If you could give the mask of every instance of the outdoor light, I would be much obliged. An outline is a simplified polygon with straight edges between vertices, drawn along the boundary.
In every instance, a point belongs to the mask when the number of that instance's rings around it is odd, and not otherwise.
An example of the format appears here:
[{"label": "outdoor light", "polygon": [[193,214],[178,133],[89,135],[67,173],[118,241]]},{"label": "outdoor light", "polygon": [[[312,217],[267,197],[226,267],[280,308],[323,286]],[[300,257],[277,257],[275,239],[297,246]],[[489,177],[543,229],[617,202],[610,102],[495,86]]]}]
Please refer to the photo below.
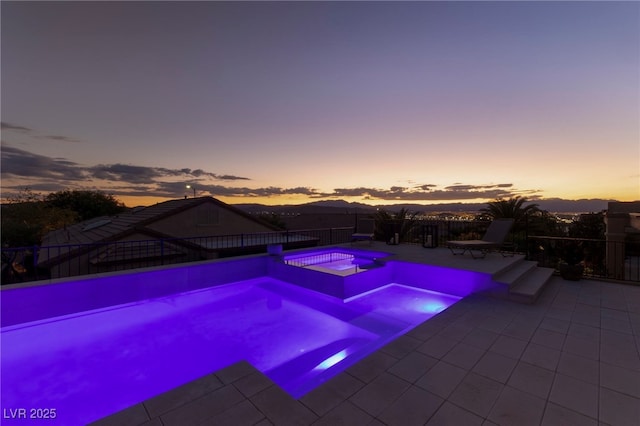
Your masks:
[{"label": "outdoor light", "polygon": [[195,199],[196,195],[196,191],[195,187],[190,185],[186,185],[186,189],[192,189],[193,191],[193,196]]}]

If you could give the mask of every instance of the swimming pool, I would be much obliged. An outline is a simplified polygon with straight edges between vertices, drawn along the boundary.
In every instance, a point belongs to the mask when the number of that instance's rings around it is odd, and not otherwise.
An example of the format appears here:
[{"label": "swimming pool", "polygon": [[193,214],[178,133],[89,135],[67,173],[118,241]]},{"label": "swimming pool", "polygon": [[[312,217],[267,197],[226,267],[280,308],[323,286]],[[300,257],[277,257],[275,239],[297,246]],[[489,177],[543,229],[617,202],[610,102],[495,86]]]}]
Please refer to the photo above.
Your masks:
[{"label": "swimming pool", "polygon": [[[287,265],[268,256],[256,256],[244,259],[218,261],[56,281],[43,285],[11,286],[2,290],[2,407],[8,409],[29,408],[56,409],[58,424],[83,424],[100,418],[242,360],[248,361],[295,397],[299,397],[356,362],[489,282],[490,278],[476,273],[394,261],[368,271],[344,277]],[[308,288],[295,281],[308,278],[311,272],[314,283],[318,274],[348,281],[356,279],[348,297],[336,297]]]}]

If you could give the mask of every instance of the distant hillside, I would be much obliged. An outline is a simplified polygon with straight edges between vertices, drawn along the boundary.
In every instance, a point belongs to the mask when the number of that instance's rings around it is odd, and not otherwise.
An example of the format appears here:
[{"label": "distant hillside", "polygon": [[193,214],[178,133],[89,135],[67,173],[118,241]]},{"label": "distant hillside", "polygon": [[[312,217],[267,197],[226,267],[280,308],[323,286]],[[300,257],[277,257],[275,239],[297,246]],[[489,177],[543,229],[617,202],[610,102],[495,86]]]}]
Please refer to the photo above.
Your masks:
[{"label": "distant hillside", "polygon": [[[476,212],[485,207],[487,203],[450,203],[430,204],[400,203],[392,205],[370,205],[359,203],[352,203],[342,200],[325,200],[296,205],[281,205],[271,206],[259,204],[238,204],[234,206],[250,213],[256,214],[263,212],[269,212],[279,214],[338,214],[371,213],[379,209],[394,211],[404,208],[414,212]],[[535,201],[541,209],[551,212],[578,213],[599,212],[606,209],[608,202],[615,200],[593,199],[569,200],[555,198]]]}]

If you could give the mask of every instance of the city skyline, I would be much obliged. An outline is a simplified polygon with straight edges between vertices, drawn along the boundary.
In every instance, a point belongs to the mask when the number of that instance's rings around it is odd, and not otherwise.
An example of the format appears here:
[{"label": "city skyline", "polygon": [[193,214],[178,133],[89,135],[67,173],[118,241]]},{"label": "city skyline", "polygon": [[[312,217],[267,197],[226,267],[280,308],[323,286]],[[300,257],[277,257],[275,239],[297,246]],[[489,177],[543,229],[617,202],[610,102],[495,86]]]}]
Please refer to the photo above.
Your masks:
[{"label": "city skyline", "polygon": [[633,2],[237,2],[2,2],[2,198],[25,187],[44,193],[65,189],[96,189],[113,194],[128,205],[145,205],[187,195],[211,195],[229,203],[291,204],[336,199],[379,205],[400,203],[481,202],[501,197],[640,200],[640,4]]}]

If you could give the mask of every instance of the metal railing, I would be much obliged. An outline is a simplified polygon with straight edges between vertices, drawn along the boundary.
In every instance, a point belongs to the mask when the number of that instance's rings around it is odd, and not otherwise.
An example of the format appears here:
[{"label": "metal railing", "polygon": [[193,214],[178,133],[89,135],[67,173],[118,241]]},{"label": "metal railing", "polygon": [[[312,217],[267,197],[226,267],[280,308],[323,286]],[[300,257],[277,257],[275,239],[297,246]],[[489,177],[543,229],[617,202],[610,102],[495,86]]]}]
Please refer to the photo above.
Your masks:
[{"label": "metal railing", "polygon": [[227,257],[265,252],[268,245],[281,244],[285,249],[289,249],[345,243],[350,242],[354,227],[334,228],[236,234],[186,238],[161,238],[150,240],[123,241],[10,248],[1,247],[2,268],[1,283],[5,284],[117,271]]},{"label": "metal railing", "polygon": [[[640,284],[640,241],[607,241],[603,239],[593,239],[547,236],[528,236],[529,231],[526,226],[510,233],[506,240],[510,250],[526,255],[527,260],[537,261],[540,266],[554,268],[558,274],[567,256],[567,249],[574,246],[580,253],[580,263],[583,267],[583,276],[592,278],[614,280]],[[396,232],[400,234],[400,243],[409,244],[418,244],[428,247],[445,246],[447,241],[481,239],[490,223],[486,221],[426,220],[418,220],[408,227],[406,223],[389,221],[383,229],[378,229],[377,239],[388,242]]]},{"label": "metal railing", "polygon": [[[412,244],[416,244],[433,247],[445,246],[447,241],[481,239],[485,233],[491,221],[442,220],[417,220],[410,226],[406,227],[407,231],[402,235],[399,236],[401,243]],[[527,234],[526,229],[511,231],[506,241],[523,253],[526,246]],[[399,229],[402,230],[402,225],[396,224],[392,224],[390,229],[389,227],[384,236],[391,235]]]},{"label": "metal railing", "polygon": [[[528,260],[537,261],[539,266],[555,268],[558,273],[563,264],[576,262],[583,266],[583,276],[592,278],[616,280],[640,284],[640,241],[610,241],[599,239],[539,236],[529,236],[526,253]],[[569,260],[574,256],[574,261]]]},{"label": "metal railing", "polygon": [[[5,284],[116,271],[265,252],[268,245],[281,243],[285,249],[348,243],[354,231],[353,227],[317,229],[224,235],[188,238],[164,238],[152,240],[106,242],[90,244],[79,244],[9,248],[1,248],[2,266],[1,284]],[[562,264],[563,252],[569,244],[578,244],[583,254],[584,276],[595,278],[617,280],[640,284],[640,242],[614,242],[601,240],[543,236],[529,236],[525,229],[510,234],[507,241],[516,252],[524,254],[528,260],[538,261],[538,265],[557,269]],[[421,220],[413,222],[412,226],[404,226],[399,222],[379,223],[376,230],[376,240],[389,242],[396,232],[402,233],[399,243],[432,247],[443,246],[450,240],[478,239],[483,236],[490,222],[486,221]]]}]

